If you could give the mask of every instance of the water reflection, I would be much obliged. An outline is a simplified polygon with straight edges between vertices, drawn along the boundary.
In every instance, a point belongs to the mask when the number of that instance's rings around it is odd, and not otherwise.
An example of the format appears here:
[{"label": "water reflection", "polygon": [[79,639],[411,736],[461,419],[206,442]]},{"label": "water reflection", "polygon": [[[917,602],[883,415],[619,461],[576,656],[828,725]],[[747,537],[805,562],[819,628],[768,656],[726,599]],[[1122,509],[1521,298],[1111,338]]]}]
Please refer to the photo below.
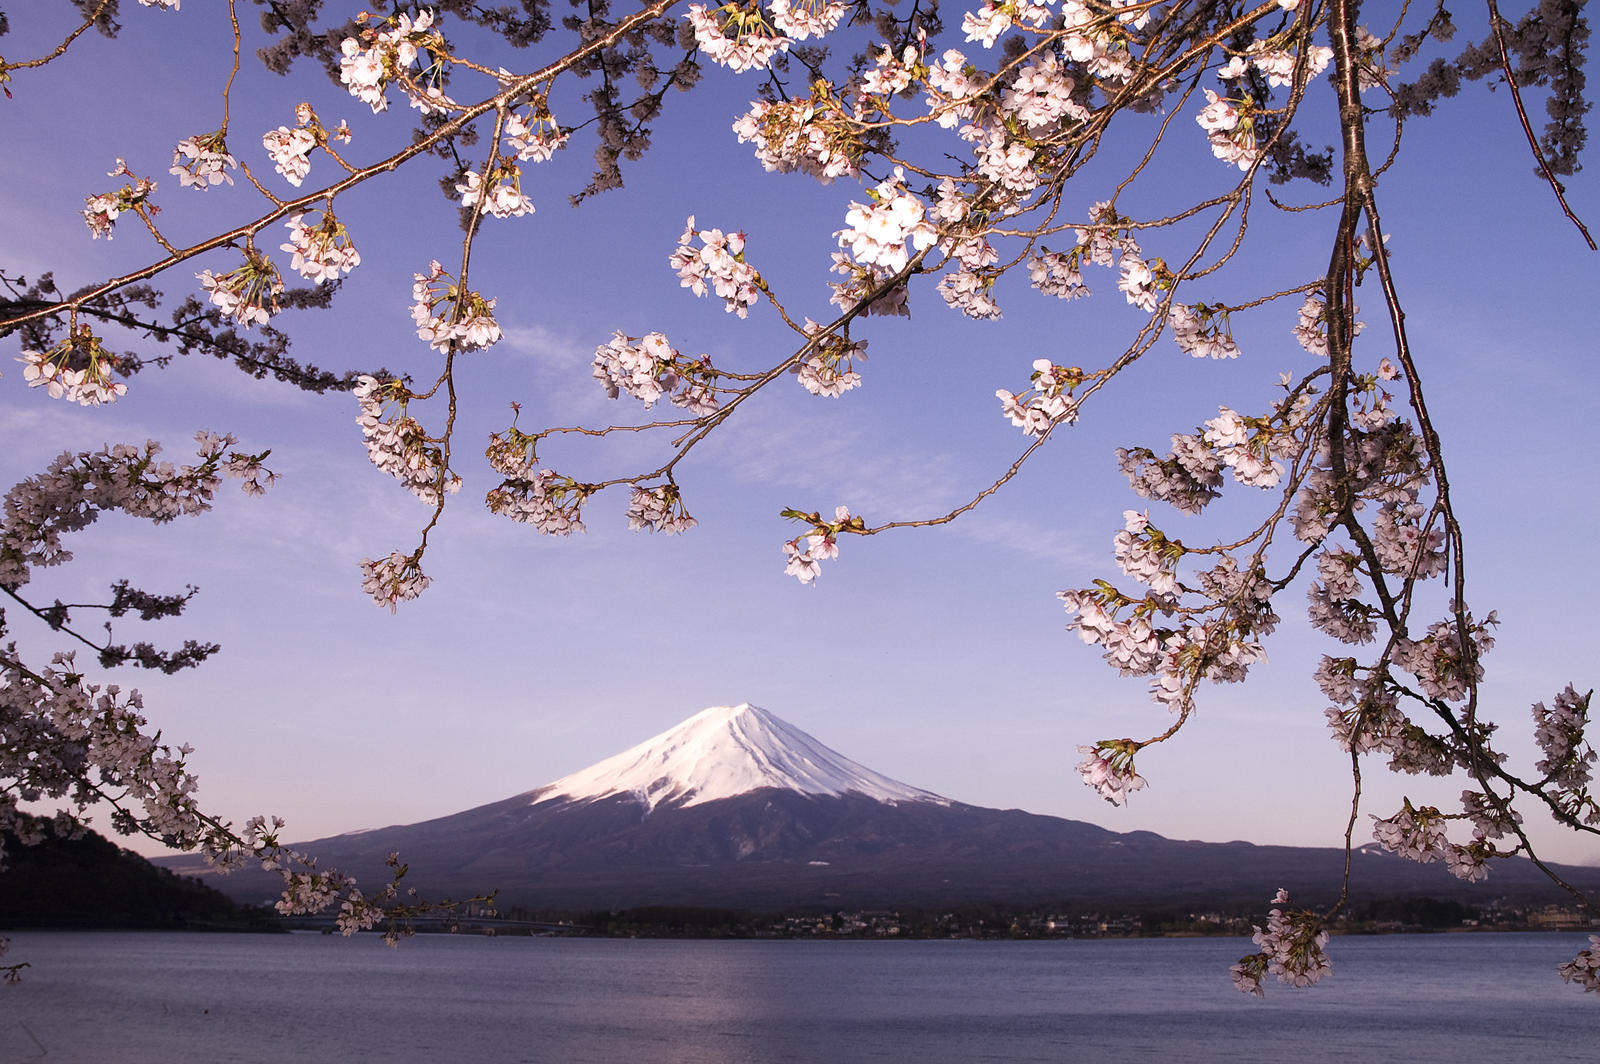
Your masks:
[{"label": "water reflection", "polygon": [[1310,993],[1271,987],[1265,1003],[1235,993],[1225,967],[1249,948],[1242,940],[1141,940],[1086,942],[700,942],[421,937],[392,952],[371,939],[127,933],[17,933],[16,956],[34,962],[23,987],[0,993],[0,1061],[254,1063],[306,1057],[405,1064],[471,1061],[541,1064],[847,1064],[858,1061],[952,1064],[979,1062],[1213,1061],[1258,1058],[1346,1063],[1351,1057],[1470,1064],[1534,1056],[1541,1061],[1591,1061],[1600,1003],[1559,983],[1552,966],[1586,944],[1582,935],[1454,935],[1335,939],[1335,978]]}]

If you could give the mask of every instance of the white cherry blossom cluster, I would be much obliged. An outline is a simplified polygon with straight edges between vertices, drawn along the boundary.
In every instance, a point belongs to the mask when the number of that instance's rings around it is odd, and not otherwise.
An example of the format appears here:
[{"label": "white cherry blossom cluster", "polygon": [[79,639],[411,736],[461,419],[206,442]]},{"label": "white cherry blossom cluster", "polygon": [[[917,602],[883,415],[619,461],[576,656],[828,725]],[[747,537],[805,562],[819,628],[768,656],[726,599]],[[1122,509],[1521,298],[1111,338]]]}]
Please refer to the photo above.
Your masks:
[{"label": "white cherry blossom cluster", "polygon": [[858,164],[862,149],[860,142],[845,125],[834,120],[830,102],[807,97],[791,101],[752,102],[750,111],[740,117],[732,126],[740,143],[754,143],[756,157],[768,172],[802,172],[830,185],[839,176],[859,177]]},{"label": "white cherry blossom cluster", "polygon": [[[0,730],[9,738],[0,748],[0,802],[0,830],[15,832],[26,845],[42,839],[36,820],[21,812],[18,802],[65,798],[75,808],[53,817],[57,835],[76,838],[84,825],[78,816],[101,798],[113,802],[113,824],[121,831],[143,831],[186,849],[206,842],[215,832],[198,813],[193,795],[198,782],[184,764],[191,748],[161,743],[159,734],[147,734],[140,692],[87,683],[73,653],[56,653],[47,667],[29,669],[18,660],[15,644],[0,655]],[[102,512],[119,511],[159,523],[207,510],[223,476],[272,479],[257,457],[228,452],[235,438],[203,432],[196,435],[201,465],[176,467],[159,459],[159,444],[107,446],[99,451],[61,454],[44,473],[22,481],[6,493],[0,524],[0,586],[13,591],[30,581],[32,567],[62,565],[73,556],[61,543],[61,535],[92,525]]]},{"label": "white cherry blossom cluster", "polygon": [[1077,418],[1077,402],[1071,393],[1081,379],[1076,369],[1056,366],[1047,359],[1034,360],[1030,388],[1018,395],[1004,389],[995,391],[1003,406],[1001,413],[1028,436],[1040,435],[1057,422],[1073,423]]},{"label": "white cherry blossom cluster", "polygon": [[960,135],[973,144],[977,174],[998,186],[998,192],[1016,202],[1040,185],[1040,170],[1035,165],[1041,150],[1038,145],[1013,136],[999,115],[991,112],[980,114],[974,122],[960,129]]},{"label": "white cherry blossom cluster", "polygon": [[1481,832],[1473,845],[1462,846],[1451,843],[1446,836],[1447,818],[1431,805],[1415,809],[1407,799],[1402,809],[1392,817],[1385,819],[1374,817],[1374,838],[1386,849],[1410,860],[1425,864],[1435,861],[1442,861],[1453,875],[1468,882],[1477,882],[1487,878],[1486,858],[1497,855],[1493,844],[1485,840]]},{"label": "white cherry blossom cluster", "polygon": [[[1328,357],[1328,346],[1325,302],[1319,292],[1309,293],[1298,313],[1298,321],[1292,332],[1296,339],[1307,352],[1324,358]],[[1359,335],[1365,327],[1365,322],[1357,321],[1353,325],[1352,336]],[[1360,307],[1352,307],[1353,312],[1359,312]]]},{"label": "white cherry blossom cluster", "polygon": [[1499,839],[1508,834],[1516,834],[1518,827],[1523,821],[1522,815],[1510,807],[1509,802],[1502,801],[1498,803],[1485,794],[1470,790],[1462,791],[1461,798],[1463,813],[1474,825],[1474,834],[1477,839]]},{"label": "white cherry blossom cluster", "polygon": [[306,223],[307,212],[293,214],[285,224],[290,231],[288,242],[280,245],[280,249],[291,253],[290,268],[314,283],[337,281],[342,273],[349,273],[362,261],[346,229],[328,209],[316,226]]},{"label": "white cherry blossom cluster", "polygon": [[992,287],[996,278],[992,272],[963,268],[943,276],[938,284],[937,289],[947,305],[976,320],[995,320],[1002,316],[1002,310],[992,297]]},{"label": "white cherry blossom cluster", "polygon": [[1134,771],[1132,752],[1125,744],[1110,742],[1096,746],[1078,745],[1077,750],[1086,757],[1076,767],[1085,784],[1096,790],[1101,797],[1114,806],[1124,805],[1131,793],[1144,788],[1148,782]]},{"label": "white cherry blossom cluster", "polygon": [[1403,809],[1392,817],[1383,820],[1373,815],[1374,825],[1373,838],[1387,850],[1420,863],[1428,863],[1441,858],[1443,849],[1447,846],[1446,822],[1435,807],[1413,808],[1408,800]]},{"label": "white cherry blossom cluster", "polygon": [[[368,104],[375,114],[385,110],[388,104],[385,91],[390,81],[404,75],[417,60],[420,50],[438,48],[442,42],[436,31],[432,31],[433,13],[425,8],[413,18],[407,14],[400,14],[382,23],[387,29],[366,29],[341,41],[340,79],[352,95]],[[429,101],[408,90],[413,106],[422,105],[427,113]],[[440,95],[438,102],[447,103]]]},{"label": "white cherry blossom cluster", "polygon": [[652,488],[634,487],[630,497],[630,504],[626,514],[630,530],[635,531],[661,532],[667,535],[678,534],[696,526],[698,522],[685,511],[678,487],[669,483]]},{"label": "white cherry blossom cluster", "polygon": [[486,455],[492,468],[506,477],[502,484],[489,492],[486,500],[490,511],[533,526],[540,534],[565,536],[586,531],[581,519],[581,506],[594,489],[563,476],[548,468],[539,468],[534,450],[535,437],[529,437],[512,428],[505,434],[493,433]]},{"label": "white cherry blossom cluster", "polygon": [[521,171],[513,162],[504,161],[489,170],[487,180],[477,171],[469,169],[463,174],[463,180],[454,186],[460,196],[463,208],[471,208],[482,202],[484,211],[497,218],[518,217],[535,212],[535,208],[530,198],[522,193],[520,183]]},{"label": "white cherry blossom cluster", "polygon": [[520,161],[544,162],[549,160],[556,151],[565,147],[570,138],[570,134],[562,130],[544,110],[540,109],[532,112],[527,118],[515,112],[507,117],[503,133],[505,143]]},{"label": "white cherry blossom cluster", "polygon": [[1356,554],[1338,547],[1328,547],[1317,556],[1318,580],[1313,580],[1307,590],[1310,620],[1314,627],[1347,644],[1359,645],[1371,642],[1375,635],[1377,611],[1359,600],[1364,590],[1357,573],[1360,560]]},{"label": "white cherry blossom cluster", "polygon": [[1031,134],[1041,130],[1056,128],[1064,118],[1083,123],[1090,118],[1090,111],[1074,98],[1076,82],[1063,71],[1053,52],[1047,51],[1025,64],[1003,94],[1001,110],[1021,124]]},{"label": "white cherry blossom cluster", "polygon": [[593,362],[593,375],[606,390],[608,397],[614,399],[624,392],[642,401],[647,409],[663,398],[699,418],[719,409],[715,387],[716,375],[707,355],[698,360],[687,359],[671,347],[664,334],[652,332],[641,338],[630,337],[618,331],[609,343],[597,347]]},{"label": "white cherry blossom cluster", "polygon": [[1236,165],[1242,170],[1248,170],[1261,158],[1261,149],[1257,146],[1250,100],[1223,98],[1209,88],[1204,90],[1208,102],[1195,119],[1206,133],[1214,155],[1228,164]]},{"label": "white cherry blossom cluster", "polygon": [[[725,310],[746,319],[750,307],[760,300],[762,281],[759,273],[744,260],[745,236],[743,232],[725,233],[720,229],[696,230],[694,216],[689,216],[677,247],[668,262],[677,272],[681,287],[688,288],[698,297],[704,297],[709,282],[713,291],[725,301]],[[692,245],[696,236],[702,244],[698,249]]]},{"label": "white cherry blossom cluster", "polygon": [[1200,435],[1173,434],[1172,449],[1164,459],[1159,459],[1147,448],[1117,449],[1115,455],[1120,469],[1129,480],[1132,489],[1139,497],[1168,503],[1185,514],[1199,514],[1209,502],[1220,496],[1223,463],[1214,450]]},{"label": "white cherry blossom cluster", "polygon": [[786,542],[781,546],[786,559],[785,575],[796,577],[801,584],[814,583],[820,573],[821,562],[838,557],[837,536],[844,530],[860,532],[865,526],[861,517],[852,516],[847,506],[838,506],[832,522],[825,521],[816,513],[806,514],[791,510],[784,510],[781,516],[810,523],[814,531]]},{"label": "white cherry blossom cluster", "polygon": [[[1312,986],[1331,973],[1331,964],[1324,950],[1329,937],[1316,915],[1303,910],[1274,908],[1269,912],[1267,929],[1256,926],[1253,942],[1261,948],[1260,952],[1244,958],[1231,969],[1234,985],[1239,991],[1264,997],[1261,981],[1268,974],[1277,976],[1280,981],[1297,988]],[[1287,892],[1281,889],[1273,900],[1274,905],[1287,906],[1290,900]]]},{"label": "white cherry blossom cluster", "polygon": [[1483,675],[1482,656],[1493,648],[1495,640],[1488,630],[1498,624],[1496,611],[1491,611],[1482,623],[1470,623],[1469,631],[1473,648],[1469,666],[1454,619],[1430,624],[1427,634],[1420,640],[1398,638],[1395,643],[1394,660],[1399,667],[1413,674],[1426,696],[1449,701],[1460,701],[1467,696],[1469,685],[1481,680]]},{"label": "white cherry blossom cluster", "polygon": [[533,526],[540,534],[565,536],[586,531],[581,519],[581,505],[586,495],[577,484],[549,469],[537,469],[529,472],[526,476],[491,491],[487,499],[490,511]]},{"label": "white cherry blossom cluster", "polygon": [[964,122],[969,122],[977,116],[977,106],[971,100],[985,92],[990,85],[990,77],[968,62],[966,56],[958,49],[947,49],[939,60],[927,65],[926,82],[926,102],[937,123],[943,128],[952,129]]},{"label": "white cherry blossom cluster", "polygon": [[104,236],[110,241],[115,223],[120,214],[135,211],[145,205],[157,187],[156,182],[133,174],[122,159],[118,157],[116,170],[108,172],[108,176],[127,176],[134,179],[117,191],[86,197],[86,208],[81,212],[94,239]]},{"label": "white cherry blossom cluster", "polygon": [[[1345,445],[1345,466],[1355,496],[1362,500],[1376,499],[1386,506],[1410,506],[1429,479],[1425,447],[1407,423],[1397,421],[1376,432],[1354,434]],[[1289,516],[1297,538],[1310,544],[1328,536],[1336,507],[1330,447],[1325,443],[1319,447]],[[1420,511],[1378,517],[1392,526],[1378,534],[1386,540],[1380,559],[1390,558],[1398,568],[1389,571],[1409,573],[1420,537],[1412,538],[1411,532],[1400,533],[1401,524],[1415,530]],[[1426,544],[1433,551],[1439,544]],[[1435,562],[1421,562],[1431,568]]]},{"label": "white cherry blossom cluster", "polygon": [[1118,619],[1115,614],[1115,602],[1108,602],[1108,594],[1102,590],[1068,591],[1057,592],[1069,615],[1067,630],[1076,632],[1085,643],[1105,646],[1105,660],[1122,675],[1151,675],[1163,662],[1162,640],[1145,613],[1137,612],[1127,619]]},{"label": "white cherry blossom cluster", "polygon": [[1160,300],[1160,292],[1170,287],[1171,277],[1160,260],[1147,261],[1131,230],[1127,228],[1128,220],[1119,216],[1109,202],[1098,202],[1090,209],[1090,225],[1075,228],[1078,241],[1077,256],[1070,264],[1076,268],[1086,261],[1095,265],[1119,268],[1118,288],[1125,293],[1128,302],[1149,313],[1154,312]]},{"label": "white cherry blossom cluster", "polygon": [[919,251],[932,246],[938,239],[938,231],[927,219],[924,203],[916,196],[904,189],[904,170],[896,166],[893,175],[868,192],[871,203],[852,203],[845,220],[849,228],[835,232],[840,247],[848,248],[854,263],[881,268],[891,274],[902,271],[909,263],[908,242]]},{"label": "white cherry blossom cluster", "polygon": [[752,0],[748,10],[737,2],[710,9],[703,4],[690,4],[685,17],[693,28],[698,46],[713,61],[738,73],[753,69],[764,69],[776,54],[787,51],[791,43],[788,37],[774,35],[761,17],[759,3]]},{"label": "white cherry blossom cluster", "polygon": [[414,273],[412,314],[419,338],[427,341],[434,350],[445,352],[453,343],[458,351],[490,347],[501,338],[502,332],[492,313],[498,300],[484,298],[476,291],[461,293],[452,276],[436,259],[430,265],[429,273]]},{"label": "white cherry blossom cluster", "polygon": [[[1148,526],[1144,516],[1130,511],[1128,526],[1118,537],[1118,560],[1137,577],[1151,582],[1151,590],[1139,599],[1131,599],[1101,580],[1096,588],[1057,592],[1070,616],[1067,627],[1087,643],[1105,646],[1105,660],[1122,674],[1148,676],[1151,700],[1177,713],[1192,709],[1192,689],[1202,678],[1218,684],[1243,682],[1251,665],[1267,660],[1257,637],[1270,634],[1280,620],[1270,606],[1273,589],[1258,567],[1241,570],[1232,557],[1225,557],[1214,569],[1197,574],[1198,592],[1211,603],[1203,611],[1181,606],[1173,566],[1184,551],[1181,544],[1170,542]],[[1150,620],[1155,611],[1170,615],[1181,610],[1188,616],[1180,629],[1157,629]],[[1128,604],[1135,607],[1129,618],[1117,618],[1117,613]],[[1209,621],[1200,614],[1215,611]]]},{"label": "white cherry blossom cluster", "polygon": [[210,186],[226,182],[232,184],[234,179],[225,171],[237,168],[237,162],[227,149],[223,132],[217,131],[207,134],[197,134],[179,141],[174,150],[172,166],[168,172],[179,178],[181,187],[192,187],[205,192]]},{"label": "white cherry blossom cluster", "polygon": [[1227,312],[1220,308],[1213,308],[1203,304],[1188,305],[1175,303],[1170,306],[1169,319],[1173,337],[1180,349],[1196,358],[1235,358],[1240,354],[1232,334]]},{"label": "white cherry blossom cluster", "polygon": [[1081,272],[1081,258],[1079,249],[1064,253],[1052,252],[1042,246],[1039,252],[1030,256],[1028,262],[1028,269],[1031,286],[1046,295],[1069,300],[1091,295],[1090,290],[1084,283]]},{"label": "white cherry blossom cluster", "polygon": [[309,174],[311,164],[309,157],[310,152],[317,147],[317,140],[311,130],[303,126],[292,127],[281,126],[276,130],[269,131],[263,135],[263,145],[274,164],[275,171],[284,177],[292,186],[299,187]]},{"label": "white cherry blossom cluster", "polygon": [[[1591,767],[1597,760],[1596,751],[1586,742],[1585,735],[1592,692],[1581,695],[1570,684],[1553,698],[1551,708],[1547,710],[1543,702],[1535,703],[1532,709],[1535,728],[1534,737],[1543,755],[1536,767],[1545,779],[1568,791],[1583,793],[1591,779]],[[1600,825],[1600,812],[1591,801],[1587,823]]]},{"label": "white cherry blossom cluster", "polygon": [[234,437],[202,432],[195,435],[201,464],[176,466],[158,459],[160,444],[149,440],[142,448],[124,444],[109,445],[96,452],[62,453],[43,473],[20,482],[5,495],[0,523],[0,587],[15,589],[29,582],[32,566],[56,566],[72,559],[72,553],[60,545],[60,535],[92,525],[102,511],[115,510],[159,524],[209,510],[216,490],[224,477],[244,480],[247,493],[259,494],[261,476],[270,484],[277,478],[261,464],[266,455],[251,456],[227,451],[238,442]]},{"label": "white cherry blossom cluster", "polygon": [[[1175,714],[1192,708],[1192,690],[1201,678],[1216,683],[1239,683],[1245,681],[1250,666],[1268,661],[1263,645],[1251,637],[1256,634],[1233,617],[1225,615],[1209,623],[1191,623],[1184,631],[1167,636],[1162,642],[1161,658],[1149,686],[1150,699]],[[1268,634],[1278,618],[1268,610],[1261,617],[1260,634]],[[1239,613],[1256,613],[1256,603],[1244,602]],[[1261,586],[1260,591],[1264,597],[1268,590]]]},{"label": "white cherry blossom cluster", "polygon": [[884,44],[876,58],[876,65],[862,74],[860,88],[862,93],[889,97],[904,91],[915,80],[922,59],[916,45],[907,45],[898,59],[890,46]]},{"label": "white cherry blossom cluster", "polygon": [[1427,510],[1417,502],[1386,502],[1375,515],[1373,531],[1373,547],[1386,571],[1399,574],[1415,571],[1419,579],[1426,579],[1444,573],[1448,563],[1444,550],[1444,534],[1438,527],[1424,528]]},{"label": "white cherry blossom cluster", "polygon": [[[1041,27],[1052,17],[1049,7],[1024,0],[1003,0],[998,5],[991,0],[987,0],[978,11],[965,13],[961,29],[966,35],[966,41],[979,41],[987,48],[992,47],[1001,34],[1014,24]],[[1063,10],[1080,6],[1068,0],[1063,6]]]},{"label": "white cherry blossom cluster", "polygon": [[245,264],[225,274],[215,275],[209,270],[196,274],[210,302],[219,309],[225,318],[230,318],[246,328],[259,324],[264,325],[281,309],[278,298],[285,288],[278,270],[268,257],[247,247]]},{"label": "white cherry blossom cluster", "polygon": [[1182,544],[1167,537],[1150,524],[1148,514],[1128,509],[1124,514],[1125,528],[1113,538],[1113,555],[1123,572],[1149,587],[1156,595],[1171,595],[1177,592],[1176,564],[1184,552]]},{"label": "white cherry blossom cluster", "polygon": [[372,465],[394,477],[423,502],[436,506],[441,502],[441,489],[452,494],[460,490],[461,479],[445,468],[442,448],[429,437],[418,422],[405,413],[405,391],[398,381],[383,382],[369,375],[362,375],[352,393],[361,408],[357,418]]},{"label": "white cherry blossom cluster", "polygon": [[[799,382],[810,394],[825,397],[836,397],[851,389],[861,385],[862,379],[854,367],[855,360],[865,361],[868,343],[834,335],[819,342],[804,360],[790,367],[790,372],[796,375]],[[823,327],[807,317],[803,329],[809,335],[815,335]]]},{"label": "white cherry blossom cluster", "polygon": [[[1412,774],[1449,775],[1457,765],[1456,751],[1412,723],[1399,708],[1394,691],[1380,679],[1352,676],[1352,682],[1343,695],[1353,704],[1343,709],[1331,707],[1324,713],[1336,741],[1344,752],[1391,754],[1390,770]],[[1336,688],[1325,684],[1324,691],[1336,698]],[[1332,680],[1344,669],[1336,664]],[[1345,666],[1354,666],[1353,659],[1344,659]],[[1318,680],[1324,679],[1323,670],[1319,667]]]},{"label": "white cherry blossom cluster", "polygon": [[[80,811],[94,800],[100,788],[118,797],[118,824],[152,834],[170,836],[181,845],[193,846],[205,836],[192,795],[198,782],[183,763],[191,748],[171,746],[142,731],[148,722],[142,714],[143,700],[138,691],[123,692],[119,685],[86,684],[72,653],[57,653],[48,667],[32,672],[9,658],[1,660],[0,715],[14,735],[46,728],[51,739],[67,749],[43,750],[27,764],[14,763],[10,754],[0,758],[0,774],[21,781],[24,794],[33,799],[70,797]],[[16,792],[0,792],[0,828],[17,831],[25,817],[19,814]],[[58,828],[78,826],[75,815],[63,813],[56,818]],[[125,806],[135,804],[143,816],[135,816]]]},{"label": "white cherry blossom cluster", "polygon": [[1360,91],[1364,92],[1384,86],[1397,70],[1386,65],[1384,40],[1363,25],[1356,27],[1356,41],[1357,49],[1356,62]]},{"label": "white cherry blossom cluster", "polygon": [[[829,302],[849,312],[884,287],[894,273],[880,267],[857,265],[845,252],[834,252],[832,272],[843,274],[847,279],[843,282],[828,282],[833,293]],[[873,297],[866,311],[866,315],[909,316],[908,285],[903,281]]]},{"label": "white cherry blossom cluster", "polygon": [[776,28],[792,39],[802,41],[815,37],[820,38],[833,31],[849,10],[848,5],[830,0],[770,0],[768,8]]},{"label": "white cherry blossom cluster", "polygon": [[1579,952],[1573,960],[1557,965],[1557,971],[1566,983],[1576,983],[1587,992],[1600,992],[1600,935],[1590,935],[1590,948]]},{"label": "white cherry blossom cluster", "polygon": [[[1233,56],[1217,73],[1218,78],[1225,81],[1237,80],[1245,75],[1252,65],[1267,78],[1270,87],[1287,87],[1292,86],[1299,57],[1297,53],[1283,48],[1280,41],[1268,39],[1254,41],[1244,52]],[[1312,46],[1307,51],[1305,79],[1307,83],[1318,76],[1328,67],[1333,57],[1332,49],[1325,46]]]},{"label": "white cherry blossom cluster", "polygon": [[1248,418],[1224,406],[1219,408],[1219,416],[1206,422],[1202,437],[1224,464],[1232,469],[1235,480],[1244,485],[1266,489],[1277,486],[1285,468],[1275,457],[1288,457],[1297,452],[1299,444],[1292,435],[1276,433],[1260,419]]},{"label": "white cherry blossom cluster", "polygon": [[110,378],[118,360],[103,348],[99,337],[94,336],[86,324],[69,329],[67,337],[47,351],[25,350],[17,361],[24,363],[23,377],[30,388],[44,387],[51,398],[61,398],[87,406],[97,406],[113,402],[127,392],[127,385]]},{"label": "white cherry blossom cluster", "polygon": [[[370,595],[375,605],[397,613],[399,603],[416,599],[433,581],[421,571],[420,558],[395,551],[379,560],[364,558],[359,563],[363,591]],[[291,879],[283,901],[278,903],[281,913],[319,911],[324,905],[314,904],[304,892],[316,889],[318,882],[310,879]],[[341,888],[342,884],[325,895],[328,900]],[[282,908],[287,903],[290,909]]]}]

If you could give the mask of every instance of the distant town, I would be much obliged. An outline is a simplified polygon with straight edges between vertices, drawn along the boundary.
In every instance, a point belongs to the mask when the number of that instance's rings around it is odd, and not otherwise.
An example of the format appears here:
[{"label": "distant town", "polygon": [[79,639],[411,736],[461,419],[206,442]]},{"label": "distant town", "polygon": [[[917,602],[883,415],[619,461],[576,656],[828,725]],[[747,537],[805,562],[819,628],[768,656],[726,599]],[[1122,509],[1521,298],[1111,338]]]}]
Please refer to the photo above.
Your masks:
[{"label": "distant town", "polygon": [[[420,933],[631,938],[757,939],[961,939],[1000,940],[1234,936],[1251,935],[1254,924],[1265,923],[1265,913],[1249,915],[1214,911],[1065,912],[999,907],[938,912],[878,910],[761,914],[732,910],[677,907],[646,907],[608,912],[537,912],[519,908],[497,910],[474,906],[453,918],[418,921],[412,929]],[[1344,910],[1328,929],[1335,935],[1533,931],[1576,931],[1600,928],[1600,921],[1583,911],[1556,906],[1528,907],[1495,902],[1475,907],[1426,897],[1375,902]],[[306,919],[284,921],[288,930],[332,930],[332,920]]]}]

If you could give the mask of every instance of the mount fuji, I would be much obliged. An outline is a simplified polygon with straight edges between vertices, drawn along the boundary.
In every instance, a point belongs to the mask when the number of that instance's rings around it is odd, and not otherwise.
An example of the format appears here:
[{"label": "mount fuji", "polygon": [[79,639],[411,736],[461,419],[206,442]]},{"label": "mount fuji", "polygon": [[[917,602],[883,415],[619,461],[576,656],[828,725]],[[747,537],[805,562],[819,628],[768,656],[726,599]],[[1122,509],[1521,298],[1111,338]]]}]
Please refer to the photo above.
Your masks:
[{"label": "mount fuji", "polygon": [[[468,896],[498,888],[500,904],[535,909],[617,909],[643,905],[729,906],[770,911],[802,907],[869,908],[974,904],[1223,904],[1265,901],[1279,886],[1308,899],[1336,893],[1344,862],[1343,850],[1178,841],[1147,832],[1118,833],[1075,820],[967,805],[886,777],[830,749],[766,710],[743,704],[712,708],[620,754],[521,795],[438,819],[294,844],[295,848],[366,882],[386,882],[382,861],[397,850],[412,870],[406,881],[428,895]],[[1367,897],[1424,894],[1482,901],[1512,892],[1539,898],[1554,891],[1527,860],[1500,861],[1491,874],[1492,888],[1473,891],[1436,866],[1423,866],[1365,847],[1357,853],[1352,885]],[[276,875],[249,871],[222,878],[188,855],[157,861],[179,873],[198,875],[242,901],[258,902],[282,888]],[[1600,886],[1600,869],[1566,867],[1568,881]]]},{"label": "mount fuji", "polygon": [[948,806],[951,802],[930,792],[899,783],[833,751],[804,732],[763,709],[747,704],[710,708],[646,742],[528,794],[533,804],[549,801],[584,802],[630,794],[647,815],[663,805],[683,808],[736,797],[769,788],[814,796],[861,796],[891,805],[904,801],[929,801]]}]

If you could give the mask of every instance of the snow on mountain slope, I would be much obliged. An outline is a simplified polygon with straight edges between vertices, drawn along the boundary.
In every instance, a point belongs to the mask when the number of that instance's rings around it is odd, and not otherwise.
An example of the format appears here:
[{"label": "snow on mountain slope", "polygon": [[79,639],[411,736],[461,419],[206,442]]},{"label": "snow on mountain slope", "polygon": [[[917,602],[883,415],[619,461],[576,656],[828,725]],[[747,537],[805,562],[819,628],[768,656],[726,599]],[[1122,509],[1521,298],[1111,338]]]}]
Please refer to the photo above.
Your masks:
[{"label": "snow on mountain slope", "polygon": [[902,801],[932,802],[949,805],[946,799],[879,774],[827,748],[811,736],[762,709],[748,704],[707,709],[672,729],[622,753],[559,780],[530,794],[534,804],[556,799],[588,800],[630,793],[651,812],[662,802],[685,807],[732,797],[762,788],[788,789],[805,794],[837,796],[856,794],[891,804]]}]

